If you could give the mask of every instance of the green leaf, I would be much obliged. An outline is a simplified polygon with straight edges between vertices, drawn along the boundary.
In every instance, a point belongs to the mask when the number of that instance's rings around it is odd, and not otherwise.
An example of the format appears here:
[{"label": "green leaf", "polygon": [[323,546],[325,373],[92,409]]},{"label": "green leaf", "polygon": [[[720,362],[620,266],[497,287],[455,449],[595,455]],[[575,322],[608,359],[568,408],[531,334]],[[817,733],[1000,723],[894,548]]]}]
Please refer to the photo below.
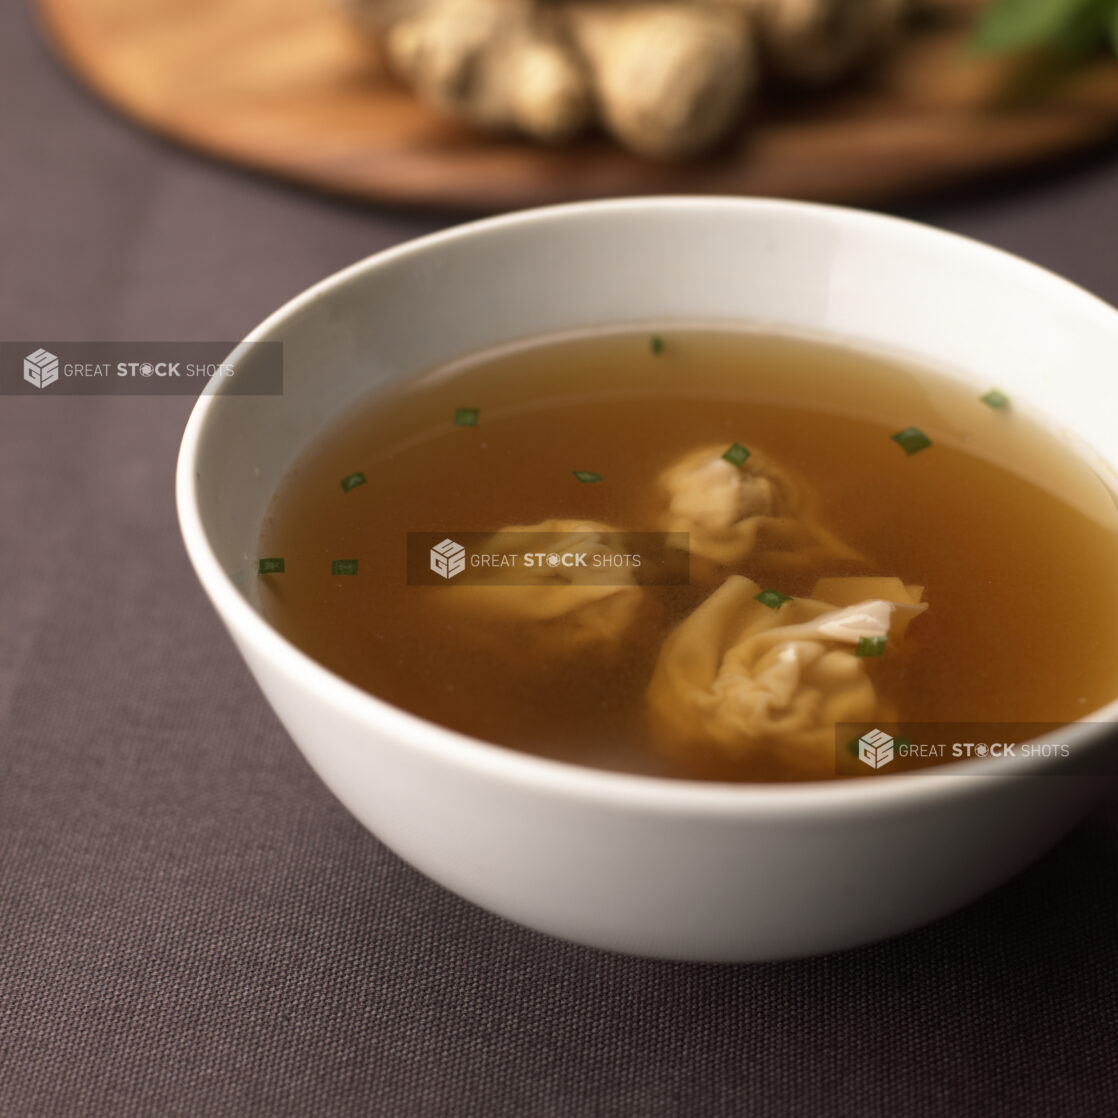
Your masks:
[{"label": "green leaf", "polygon": [[348,493],[353,489],[361,485],[366,484],[367,480],[363,473],[356,472],[340,480],[340,484],[344,493]]},{"label": "green leaf", "polygon": [[331,561],[331,575],[337,576],[346,575],[357,575],[358,571],[358,560],[354,559],[342,559]]},{"label": "green leaf", "polygon": [[751,455],[751,451],[742,445],[735,442],[723,453],[721,457],[735,466],[740,468]]},{"label": "green leaf", "polygon": [[271,557],[258,559],[258,573],[262,575],[266,574],[285,573],[285,562],[283,558],[279,557]]},{"label": "green leaf", "polygon": [[1083,8],[1054,37],[1052,44],[1057,53],[1065,60],[1080,60],[1108,43],[1115,0],[1093,0]]},{"label": "green leaf", "polygon": [[985,8],[977,23],[971,41],[973,48],[982,51],[1013,51],[1053,44],[1063,37],[1074,24],[1097,7],[1097,0],[997,0]]},{"label": "green leaf", "polygon": [[478,425],[480,413],[480,409],[475,407],[460,407],[455,410],[453,423],[457,426],[470,427]]},{"label": "green leaf", "polygon": [[928,436],[918,428],[911,426],[891,436],[892,440],[898,443],[906,454],[910,456],[931,446],[932,442]]},{"label": "green leaf", "polygon": [[773,610],[777,609],[786,602],[791,600],[791,596],[787,595],[775,590],[767,589],[769,590],[763,590],[753,598],[763,605]]},{"label": "green leaf", "polygon": [[860,637],[855,648],[855,655],[859,657],[881,657],[884,653],[887,642],[887,636]]}]

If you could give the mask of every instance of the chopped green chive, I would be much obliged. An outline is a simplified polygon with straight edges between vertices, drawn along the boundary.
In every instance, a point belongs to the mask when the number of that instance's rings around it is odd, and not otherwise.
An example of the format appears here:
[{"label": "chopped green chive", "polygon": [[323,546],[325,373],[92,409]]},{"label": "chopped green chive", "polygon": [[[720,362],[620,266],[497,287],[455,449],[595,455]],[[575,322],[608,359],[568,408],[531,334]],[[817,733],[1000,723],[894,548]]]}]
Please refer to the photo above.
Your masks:
[{"label": "chopped green chive", "polygon": [[1001,409],[1007,407],[1010,402],[1010,398],[998,389],[992,389],[979,398],[980,400],[992,409]]},{"label": "chopped green chive", "polygon": [[859,657],[881,657],[884,653],[887,642],[887,636],[874,636],[870,637],[863,637],[858,640],[855,650],[855,655]]},{"label": "chopped green chive", "polygon": [[480,413],[480,409],[475,407],[460,407],[455,410],[453,422],[455,426],[468,427],[472,427],[478,424]]},{"label": "chopped green chive", "polygon": [[283,558],[279,557],[271,557],[258,559],[258,574],[285,573],[285,562]]},{"label": "chopped green chive", "polygon": [[358,560],[354,559],[341,559],[331,561],[331,574],[335,576],[348,575],[356,575],[358,572]]},{"label": "chopped green chive", "polygon": [[751,455],[751,451],[739,443],[735,442],[723,453],[721,457],[736,467],[741,467],[744,463]]},{"label": "chopped green chive", "polygon": [[763,590],[755,596],[754,600],[773,610],[777,609],[784,603],[791,600],[791,597],[778,591],[769,589],[770,590]]},{"label": "chopped green chive", "polygon": [[602,474],[591,471],[586,471],[576,470],[572,472],[574,477],[582,484],[590,484],[604,481]]},{"label": "chopped green chive", "polygon": [[656,335],[652,335],[649,340],[649,345],[651,353],[655,356],[661,355],[664,350],[664,342],[661,336]]},{"label": "chopped green chive", "polygon": [[911,426],[891,436],[892,440],[898,443],[907,455],[912,455],[931,446],[932,442],[928,436],[917,427]]},{"label": "chopped green chive", "polygon": [[360,472],[356,472],[340,480],[340,484],[344,493],[348,493],[353,489],[361,485],[366,484],[367,479],[364,474]]}]

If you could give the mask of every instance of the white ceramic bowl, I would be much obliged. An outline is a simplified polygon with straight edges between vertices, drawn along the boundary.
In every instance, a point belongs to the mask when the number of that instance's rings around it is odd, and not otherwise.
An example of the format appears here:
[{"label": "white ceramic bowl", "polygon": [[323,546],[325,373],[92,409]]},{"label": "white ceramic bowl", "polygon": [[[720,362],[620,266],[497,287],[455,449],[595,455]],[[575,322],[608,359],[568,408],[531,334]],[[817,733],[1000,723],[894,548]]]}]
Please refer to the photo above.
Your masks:
[{"label": "white ceramic bowl", "polygon": [[[315,663],[274,631],[255,608],[253,581],[231,577],[253,563],[264,509],[290,462],[312,437],[355,400],[457,357],[514,339],[600,325],[701,320],[800,329],[916,356],[985,388],[996,383],[1048,423],[1112,481],[1118,466],[1112,377],[1118,345],[1118,311],[1040,268],[968,240],[905,222],[843,209],[764,200],[668,198],[571,205],[517,214],[464,226],[378,254],[325,280],[279,310],[249,337],[284,342],[286,388],[280,397],[232,398],[206,390],[184,435],[176,480],[182,533],[198,576],[269,701],[312,767],[355,816],[404,859],[451,890],[514,921],[584,944],[645,955],[696,960],[764,960],[846,948],[917,926],[973,899],[1026,865],[1076,822],[1109,785],[1096,777],[1040,775],[1028,761],[803,786],[714,785],[603,773],[523,755],[445,730],[364,693]],[[1078,725],[1067,734],[1080,751],[1112,746],[1094,726]],[[1088,716],[1095,722],[1115,719],[1118,702]]]}]

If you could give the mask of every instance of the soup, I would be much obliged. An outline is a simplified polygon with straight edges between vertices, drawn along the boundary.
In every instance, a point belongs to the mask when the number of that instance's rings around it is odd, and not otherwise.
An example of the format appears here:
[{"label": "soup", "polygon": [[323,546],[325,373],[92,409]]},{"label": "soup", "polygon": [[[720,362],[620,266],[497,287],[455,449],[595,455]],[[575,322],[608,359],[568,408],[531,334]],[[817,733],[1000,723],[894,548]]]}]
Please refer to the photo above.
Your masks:
[{"label": "soup", "polygon": [[1097,475],[992,386],[977,389],[895,359],[806,338],[694,327],[613,331],[546,339],[471,357],[367,402],[318,439],[283,479],[262,529],[258,585],[264,613],[281,634],[331,670],[388,702],[447,727],[510,748],[593,767],[682,778],[748,781],[815,779],[876,771],[845,757],[839,727],[860,724],[1064,724],[1110,701],[1118,686],[1118,507]]}]

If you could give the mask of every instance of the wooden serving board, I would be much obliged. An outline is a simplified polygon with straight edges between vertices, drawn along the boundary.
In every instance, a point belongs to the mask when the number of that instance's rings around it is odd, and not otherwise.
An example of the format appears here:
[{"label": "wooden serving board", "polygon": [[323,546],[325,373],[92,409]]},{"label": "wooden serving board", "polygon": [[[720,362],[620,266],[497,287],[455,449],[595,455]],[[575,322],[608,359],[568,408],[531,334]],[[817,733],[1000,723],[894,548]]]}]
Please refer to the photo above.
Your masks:
[{"label": "wooden serving board", "polygon": [[766,106],[738,143],[698,163],[670,167],[643,162],[595,136],[563,149],[544,149],[513,139],[484,137],[419,105],[381,70],[374,49],[352,30],[331,0],[37,0],[45,31],[69,65],[110,103],[157,131],[214,156],[328,191],[363,199],[488,212],[555,201],[658,192],[718,192],[866,203],[950,184],[1031,162],[1051,160],[1118,134],[1118,64],[1105,58],[1041,96],[1005,98],[1010,63],[970,57],[962,47],[979,0],[953,0],[937,23],[913,30],[874,73],[841,93]]}]

